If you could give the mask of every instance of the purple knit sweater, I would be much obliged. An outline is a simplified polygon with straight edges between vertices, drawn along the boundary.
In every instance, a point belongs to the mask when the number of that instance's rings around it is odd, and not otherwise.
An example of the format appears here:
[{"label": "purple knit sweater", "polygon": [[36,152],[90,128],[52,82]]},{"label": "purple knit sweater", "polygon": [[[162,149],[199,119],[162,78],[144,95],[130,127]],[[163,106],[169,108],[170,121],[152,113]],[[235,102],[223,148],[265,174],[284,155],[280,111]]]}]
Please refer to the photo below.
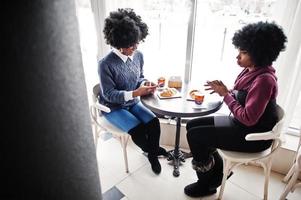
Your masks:
[{"label": "purple knit sweater", "polygon": [[233,90],[244,90],[248,92],[245,102],[245,106],[240,105],[238,101],[234,97],[231,91],[224,97],[224,102],[225,102],[236,119],[242,123],[247,126],[251,126],[256,124],[264,112],[267,105],[270,100],[276,99],[278,91],[277,83],[277,79],[275,75],[275,70],[272,66],[268,66],[270,67],[257,68],[253,71],[249,71],[248,69],[245,69],[240,73],[235,81],[235,84]]}]

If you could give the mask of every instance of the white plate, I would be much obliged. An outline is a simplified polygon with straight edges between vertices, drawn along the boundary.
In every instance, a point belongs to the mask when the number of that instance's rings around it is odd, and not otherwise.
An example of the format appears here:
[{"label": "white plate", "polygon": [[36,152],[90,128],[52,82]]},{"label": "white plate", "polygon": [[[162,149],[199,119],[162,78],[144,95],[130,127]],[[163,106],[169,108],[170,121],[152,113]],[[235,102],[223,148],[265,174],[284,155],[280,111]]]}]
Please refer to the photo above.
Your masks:
[{"label": "white plate", "polygon": [[199,105],[196,104],[191,108],[196,109],[205,109],[208,108],[204,105],[203,104]]},{"label": "white plate", "polygon": [[166,99],[177,98],[181,97],[181,93],[177,90],[174,88],[169,88],[172,89],[174,91],[175,91],[176,94],[170,97],[164,97],[159,94],[163,91],[158,92],[160,91],[158,91],[156,92],[158,97],[161,99]]},{"label": "white plate", "polygon": [[187,101],[196,101],[192,98],[191,97],[191,96],[188,94],[186,98]]}]

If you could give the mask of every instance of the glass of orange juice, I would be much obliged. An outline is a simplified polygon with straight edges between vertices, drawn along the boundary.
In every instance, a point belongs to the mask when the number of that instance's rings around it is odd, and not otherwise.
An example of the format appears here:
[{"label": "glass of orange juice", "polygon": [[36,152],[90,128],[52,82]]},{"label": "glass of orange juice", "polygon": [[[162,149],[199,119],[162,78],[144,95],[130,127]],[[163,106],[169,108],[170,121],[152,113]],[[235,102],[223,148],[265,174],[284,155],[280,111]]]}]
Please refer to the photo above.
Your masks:
[{"label": "glass of orange juice", "polygon": [[194,93],[195,97],[195,103],[199,105],[203,103],[205,95],[203,94],[205,93],[200,92],[196,92]]},{"label": "glass of orange juice", "polygon": [[159,77],[158,80],[158,87],[162,87],[160,88],[164,87],[165,83],[165,78],[163,77]]}]

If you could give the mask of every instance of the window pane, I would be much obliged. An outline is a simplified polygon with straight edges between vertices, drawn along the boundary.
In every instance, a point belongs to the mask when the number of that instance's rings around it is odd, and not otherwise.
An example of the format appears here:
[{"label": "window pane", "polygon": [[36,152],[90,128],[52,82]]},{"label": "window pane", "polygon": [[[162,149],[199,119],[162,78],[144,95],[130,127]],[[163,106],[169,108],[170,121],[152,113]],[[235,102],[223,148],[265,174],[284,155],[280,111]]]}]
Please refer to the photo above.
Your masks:
[{"label": "window pane", "polygon": [[253,1],[215,0],[217,1],[201,0],[203,1],[198,1],[196,22],[194,50],[191,81],[201,86],[207,80],[221,79],[229,88],[231,88],[237,75],[242,69],[236,63],[236,59],[237,51],[232,44],[232,39],[234,32],[243,26],[248,23],[271,19],[271,11],[275,1],[267,1],[261,0]]},{"label": "window pane", "polygon": [[107,14],[111,11],[115,10],[118,8],[133,8],[136,14],[140,15],[147,24],[149,28],[149,35],[146,37],[145,42],[140,44],[138,48],[143,52],[145,64],[144,69],[145,76],[154,80],[160,76],[164,76],[167,78],[173,75],[177,75],[184,76],[185,63],[188,20],[190,15],[191,7],[190,0],[146,0],[142,1],[132,0],[106,0]]},{"label": "window pane", "polygon": [[[268,0],[242,0],[238,1],[232,0],[217,0],[213,1],[207,0],[197,1],[197,12],[195,32],[195,39],[193,55],[191,82],[199,87],[203,87],[204,82],[207,80],[221,79],[230,89],[233,86],[235,78],[242,69],[236,63],[236,59],[237,51],[232,44],[232,39],[234,32],[246,24],[261,21],[279,21],[285,13],[286,5],[284,1]],[[301,95],[299,95],[299,99],[291,122],[289,127],[299,131],[301,119]]]}]

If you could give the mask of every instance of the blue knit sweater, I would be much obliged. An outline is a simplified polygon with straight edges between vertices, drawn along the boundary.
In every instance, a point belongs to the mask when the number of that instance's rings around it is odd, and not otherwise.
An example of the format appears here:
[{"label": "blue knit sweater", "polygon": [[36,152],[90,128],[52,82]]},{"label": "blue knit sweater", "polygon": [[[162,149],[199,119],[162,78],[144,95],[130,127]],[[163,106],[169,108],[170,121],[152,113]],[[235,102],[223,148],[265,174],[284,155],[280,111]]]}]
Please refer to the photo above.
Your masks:
[{"label": "blue knit sweater", "polygon": [[143,70],[143,56],[141,52],[135,51],[132,62],[129,58],[125,64],[115,53],[111,52],[109,54],[99,61],[98,70],[100,81],[100,103],[104,104],[113,110],[120,108],[125,108],[132,105],[136,104],[139,100],[137,97],[132,100],[126,102],[124,99],[124,91],[132,91],[138,88],[144,79]]}]

